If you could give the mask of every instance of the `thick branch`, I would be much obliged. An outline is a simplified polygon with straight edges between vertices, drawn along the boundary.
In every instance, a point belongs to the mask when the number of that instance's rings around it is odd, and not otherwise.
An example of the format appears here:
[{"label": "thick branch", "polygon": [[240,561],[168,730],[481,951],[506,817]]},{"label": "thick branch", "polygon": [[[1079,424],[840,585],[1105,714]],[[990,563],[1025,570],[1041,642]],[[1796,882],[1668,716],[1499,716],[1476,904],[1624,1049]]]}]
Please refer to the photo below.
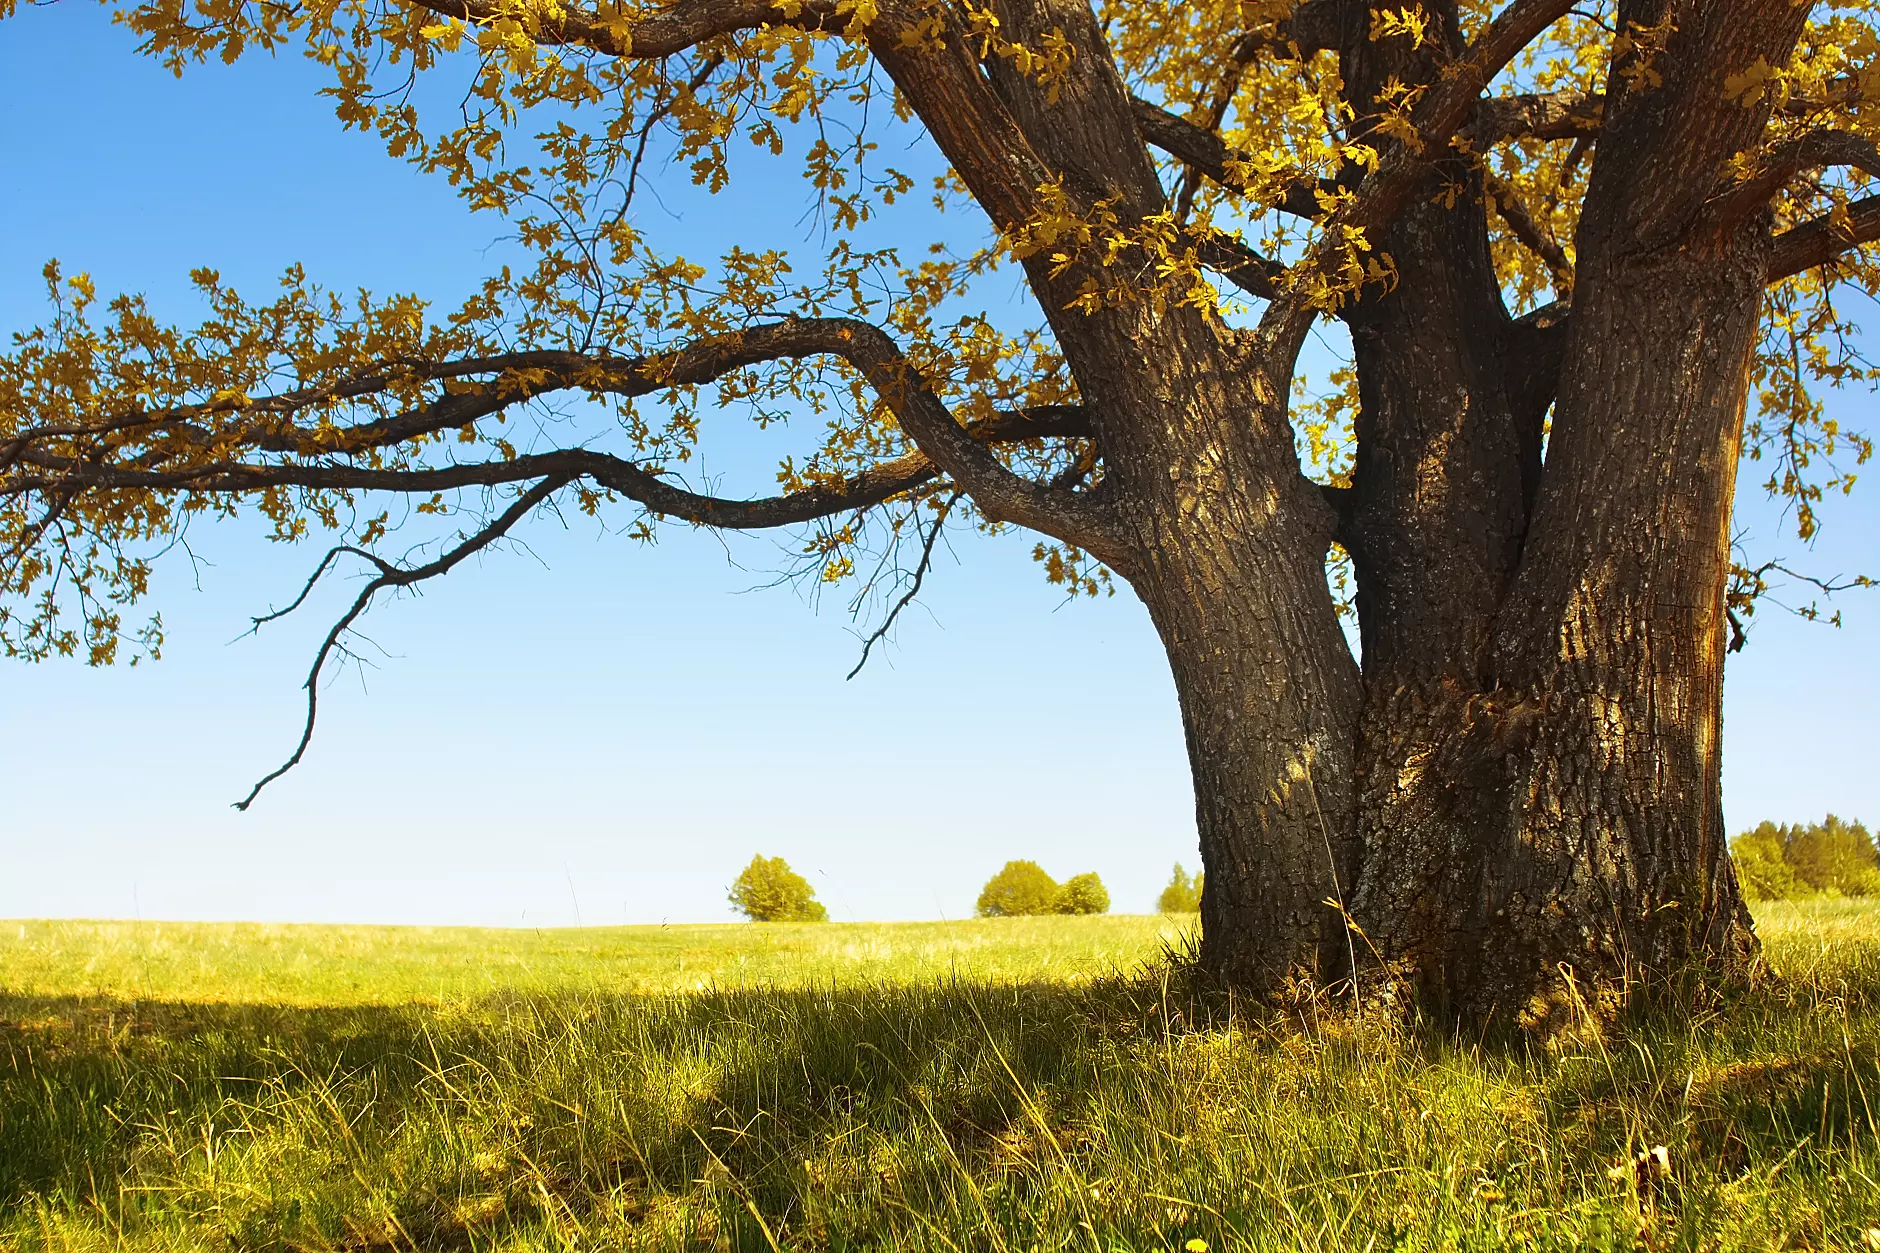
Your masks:
[{"label": "thick branch", "polygon": [[[556,391],[571,390],[630,398],[713,382],[733,370],[770,361],[825,355],[845,356],[839,328],[831,330],[832,320],[791,319],[712,337],[673,351],[638,357],[556,351],[523,352],[468,362],[444,363],[421,376],[428,378],[461,378],[475,374],[517,375],[473,392],[451,395],[420,409],[338,431],[333,445],[316,447],[314,451],[357,452],[455,428],[519,401]],[[1003,425],[981,424],[985,439],[1035,438],[1060,433],[1047,427],[1065,422],[1068,406],[1052,406],[1002,418]],[[268,451],[307,451],[303,446],[269,446]],[[1029,426],[1038,428],[1035,435],[1009,434]]]},{"label": "thick branch", "polygon": [[1774,238],[1767,280],[1772,283],[1831,262],[1844,253],[1862,245],[1880,239],[1880,194],[1853,201],[1841,212],[1827,214],[1777,234]]},{"label": "thick branch", "polygon": [[1771,151],[1756,174],[1723,192],[1712,213],[1719,226],[1728,226],[1762,209],[1793,179],[1805,170],[1841,166],[1857,169],[1871,177],[1880,178],[1880,149],[1869,139],[1846,132],[1826,129],[1813,131],[1783,143]]},{"label": "thick branch", "polygon": [[1485,180],[1485,186],[1499,214],[1517,240],[1549,267],[1558,288],[1571,288],[1574,268],[1563,247],[1533,217],[1515,190],[1497,177],[1489,174]]},{"label": "thick branch", "polygon": [[1062,175],[1043,160],[988,80],[968,36],[956,18],[949,16],[937,48],[932,46],[921,24],[926,11],[903,14],[900,5],[885,3],[868,31],[870,49],[998,231],[1017,232],[1042,209],[1038,190]]},{"label": "thick branch", "polygon": [[1519,451],[1524,504],[1530,515],[1538,493],[1542,464],[1542,449],[1546,419],[1557,395],[1565,354],[1570,308],[1565,302],[1555,301],[1509,323],[1503,339],[1502,357],[1507,396]]},{"label": "thick branch", "polygon": [[[530,350],[440,362],[390,361],[336,382],[259,397],[224,398],[203,404],[119,413],[89,424],[66,424],[27,428],[0,450],[0,469],[6,466],[24,449],[47,440],[124,433],[140,428],[168,428],[182,438],[176,456],[213,438],[200,421],[239,413],[254,423],[245,445],[260,451],[306,455],[358,453],[462,426],[514,404],[556,391],[575,390],[626,397],[646,396],[674,387],[711,382],[734,369],[766,361],[814,355],[825,351],[816,335],[802,333],[807,323],[792,319],[713,337],[674,351],[633,358],[559,350]],[[356,400],[413,383],[454,383],[489,375],[500,376],[494,383],[475,384],[406,413],[325,432],[309,431],[287,422],[294,414],[338,401]]]},{"label": "thick branch", "polygon": [[[38,472],[0,479],[0,494],[129,488],[243,493],[275,485],[313,489],[427,492],[524,482],[546,477],[587,478],[659,512],[706,525],[740,528],[784,526],[875,504],[943,476],[952,477],[987,517],[1019,523],[1080,545],[1106,558],[1122,555],[1107,539],[1098,508],[1086,498],[1027,480],[1001,465],[985,444],[1089,433],[1082,409],[1053,406],[961,426],[879,327],[847,319],[792,319],[747,329],[653,357],[623,358],[552,351],[528,352],[414,368],[402,377],[461,378],[473,372],[503,376],[472,395],[447,395],[434,404],[320,439],[279,422],[263,424],[239,447],[252,452],[289,452],[318,460],[253,462],[217,460],[195,465],[173,465],[185,450],[208,445],[211,433],[174,417],[180,411],[200,421],[200,409],[136,415],[141,424],[183,428],[195,436],[167,458],[116,464],[44,450],[42,438],[11,441],[12,465]],[[334,456],[392,445],[464,423],[536,396],[569,389],[632,396],[711,381],[735,369],[764,361],[820,355],[840,356],[864,374],[895,413],[918,450],[827,487],[755,501],[732,501],[686,491],[626,458],[579,448],[486,462],[418,469],[386,469],[335,462]],[[99,423],[97,430],[122,431],[126,420],[120,416]],[[272,416],[280,397],[253,401]],[[324,397],[331,388],[300,393]]]},{"label": "thick branch", "polygon": [[[1191,123],[1145,100],[1133,98],[1131,103],[1140,134],[1146,142],[1176,157],[1214,182],[1237,192],[1247,192],[1247,186],[1230,173],[1227,165],[1241,156],[1212,131]],[[1298,179],[1287,185],[1270,207],[1302,217],[1315,218],[1323,212],[1314,190],[1322,185],[1329,190],[1337,185],[1327,180]]]},{"label": "thick branch", "polygon": [[1559,91],[1488,97],[1478,103],[1474,120],[1463,132],[1480,150],[1510,139],[1527,138],[1546,140],[1576,139],[1597,132],[1601,124],[1605,100],[1603,94]]},{"label": "thick branch", "polygon": [[[394,492],[416,494],[523,483],[547,477],[585,478],[659,513],[701,525],[731,529],[764,529],[795,525],[832,515],[867,508],[939,479],[942,472],[920,451],[879,464],[828,486],[752,500],[729,499],[689,491],[627,459],[585,449],[569,449],[508,459],[420,469],[387,469],[320,462],[219,464],[173,471],[93,464],[33,451],[20,460],[46,473],[41,477],[15,477],[0,486],[0,494],[89,490],[184,490],[242,494],[269,487]],[[973,423],[964,428],[970,438],[991,443],[1088,435],[1089,423],[1081,408],[1055,405]]]},{"label": "thick branch", "polygon": [[[543,6],[530,12],[538,24],[528,37],[535,43],[546,46],[575,45],[613,56],[655,59],[682,52],[714,37],[765,26],[796,26],[808,29],[842,28],[849,18],[838,12],[837,0],[802,0],[794,15],[788,15],[771,0],[688,0],[645,18],[609,20],[584,10]],[[416,5],[438,14],[476,24],[514,17],[514,10],[485,0],[415,0]]]},{"label": "thick branch", "polygon": [[1356,489],[1352,487],[1327,484],[1316,484],[1321,498],[1333,513],[1335,520],[1331,541],[1349,551],[1353,543],[1353,526],[1356,515],[1358,499]]},{"label": "thick branch", "polygon": [[841,347],[828,349],[855,365],[890,406],[917,447],[971,495],[980,513],[993,520],[1017,523],[1083,547],[1114,568],[1128,568],[1128,549],[1105,513],[1091,499],[1025,479],[1005,467],[957,421],[906,360],[888,334],[870,323],[832,318],[827,321]]},{"label": "thick branch", "polygon": [[1204,266],[1217,272],[1247,293],[1261,299],[1272,299],[1278,294],[1277,282],[1285,272],[1284,265],[1265,257],[1230,235],[1217,231],[1213,231],[1200,240],[1198,248],[1199,259]]}]

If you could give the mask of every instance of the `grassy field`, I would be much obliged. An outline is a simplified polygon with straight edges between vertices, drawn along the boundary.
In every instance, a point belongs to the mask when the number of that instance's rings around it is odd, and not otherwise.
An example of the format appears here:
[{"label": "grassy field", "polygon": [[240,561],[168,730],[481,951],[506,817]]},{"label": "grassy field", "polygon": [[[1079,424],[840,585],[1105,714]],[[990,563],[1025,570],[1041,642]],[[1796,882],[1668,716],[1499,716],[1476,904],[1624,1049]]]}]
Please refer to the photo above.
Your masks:
[{"label": "grassy field", "polygon": [[[0,1247],[12,1249],[860,1249],[1144,1251],[1198,1249],[1880,1249],[1880,908],[1823,901],[1767,907],[1760,922],[1780,979],[1730,1002],[1638,1024],[1620,1041],[1541,1051],[1341,1018],[1276,1025],[1183,992],[1161,956],[1182,928],[1155,918],[1036,919],[934,924],[642,928],[546,932],[98,923],[0,923]],[[1670,1175],[1634,1159],[1662,1144]]]},{"label": "grassy field", "polygon": [[958,975],[982,982],[1071,981],[1131,970],[1182,935],[1182,924],[1152,916],[1104,916],[1077,921],[1052,917],[895,924],[762,925],[736,924],[532,930],[404,927],[96,922],[0,922],[0,988],[17,995],[315,1006],[457,1004],[498,994],[569,993],[596,995],[664,994],[736,988],[928,983]]}]

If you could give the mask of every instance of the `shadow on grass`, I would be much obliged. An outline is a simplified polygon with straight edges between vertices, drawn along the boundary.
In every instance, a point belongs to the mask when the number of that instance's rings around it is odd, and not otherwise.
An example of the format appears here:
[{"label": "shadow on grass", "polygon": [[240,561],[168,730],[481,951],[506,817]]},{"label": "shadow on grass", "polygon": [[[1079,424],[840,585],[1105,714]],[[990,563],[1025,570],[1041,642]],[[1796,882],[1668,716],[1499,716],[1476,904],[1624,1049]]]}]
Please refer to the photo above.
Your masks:
[{"label": "shadow on grass", "polygon": [[[679,994],[495,996],[465,1005],[307,1007],[0,995],[0,1210],[33,1202],[131,1223],[158,1210],[228,1210],[228,1195],[249,1196],[237,1244],[260,1247],[336,1217],[344,1244],[449,1243],[496,1219],[540,1222],[558,1212],[578,1219],[601,1204],[638,1212],[707,1184],[730,1194],[732,1219],[788,1224],[825,1146],[860,1127],[942,1148],[934,1162],[968,1172],[1026,1133],[1036,1095],[1077,1080],[1079,1060],[1100,1036],[1139,1033],[1142,1008],[1124,985],[954,984],[925,987],[753,990]],[[376,1213],[382,1241],[354,1216]]]},{"label": "shadow on grass", "polygon": [[1610,1170],[1649,1144],[1671,1144],[1693,1232],[1749,1221],[1719,1198],[1739,1179],[1786,1169],[1820,1230],[1847,1229],[1880,1202],[1840,1199],[1824,1181],[1880,1147],[1869,1096],[1880,1096],[1880,1027],[1868,1004],[1825,985],[1775,984],[1689,1019],[1643,1020],[1626,1040],[1554,1055],[1333,1018],[1283,1031],[1250,1028],[1218,999],[1188,995],[1153,975],[1088,983],[974,983],[633,995],[503,995],[454,1006],[303,1007],[0,996],[0,1210],[95,1230],[119,1242],[165,1231],[246,1248],[472,1248],[518,1238],[642,1247],[1058,1247],[1068,1235],[1109,1248],[1174,1249],[1196,1233],[1230,1247],[1292,1230],[1301,1248],[1331,1239],[1403,1245],[1416,1230],[1501,1234],[1512,1211],[1559,1215],[1558,1247],[1631,1246],[1645,1202]]}]

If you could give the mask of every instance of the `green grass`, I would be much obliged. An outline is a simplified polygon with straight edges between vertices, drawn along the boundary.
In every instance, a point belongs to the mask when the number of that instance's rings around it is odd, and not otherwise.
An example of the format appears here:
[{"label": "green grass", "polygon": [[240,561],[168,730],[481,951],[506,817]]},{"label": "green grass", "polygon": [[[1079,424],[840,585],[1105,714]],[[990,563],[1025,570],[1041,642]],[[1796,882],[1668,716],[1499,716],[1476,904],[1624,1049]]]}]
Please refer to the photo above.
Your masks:
[{"label": "green grass", "polygon": [[653,994],[748,988],[927,982],[957,974],[988,982],[1040,979],[1071,981],[1131,968],[1182,934],[1178,923],[1153,916],[1107,916],[1088,920],[1046,917],[893,924],[740,924],[532,930],[244,924],[0,921],[0,987],[14,994],[303,1005],[453,1003],[500,993]]},{"label": "green grass", "polygon": [[[1173,1250],[1199,1239],[1213,1249],[1869,1249],[1880,1233],[1880,908],[1845,902],[1770,904],[1760,920],[1780,980],[1728,1002],[1638,1022],[1622,1040],[1544,1051],[1338,1018],[1271,1024],[1168,985],[1156,958],[1177,930],[1155,918],[1050,919],[934,924],[520,932],[51,923],[0,925],[0,1246],[25,1249],[692,1249]],[[1628,1163],[1655,1144],[1667,1146],[1673,1178],[1642,1181]]]}]

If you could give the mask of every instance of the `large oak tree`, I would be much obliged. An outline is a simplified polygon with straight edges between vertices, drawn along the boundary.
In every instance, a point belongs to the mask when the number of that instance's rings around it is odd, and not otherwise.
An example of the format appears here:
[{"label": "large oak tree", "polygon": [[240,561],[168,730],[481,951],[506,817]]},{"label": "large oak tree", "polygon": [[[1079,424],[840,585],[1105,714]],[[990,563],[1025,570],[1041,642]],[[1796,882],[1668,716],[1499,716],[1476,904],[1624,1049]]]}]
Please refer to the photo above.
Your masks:
[{"label": "large oak tree", "polygon": [[[1719,797],[1720,688],[1734,621],[1762,580],[1732,560],[1731,501],[1744,455],[1767,456],[1806,529],[1827,455],[1868,450],[1825,418],[1809,387],[1867,377],[1833,301],[1880,278],[1861,245],[1880,236],[1871,100],[1880,94],[1870,5],[1779,0],[1427,0],[1374,6],[1354,0],[601,0],[147,0],[116,12],[170,66],[298,48],[330,69],[338,114],[504,219],[530,264],[504,269],[448,314],[413,297],[340,299],[291,270],[277,298],[252,303],[201,270],[207,320],[185,331],[48,267],[53,312],[0,362],[0,627],[13,654],[84,653],[98,663],[158,641],[122,615],[144,592],[153,554],[195,515],[259,509],[282,539],[336,533],[313,578],[358,562],[373,576],[321,648],[309,689],[375,595],[440,575],[548,506],[721,528],[800,527],[815,578],[858,578],[904,604],[947,522],[1032,529],[1051,577],[1081,591],[1119,577],[1145,602],[1168,652],[1189,743],[1205,869],[1203,964],[1259,994],[1371,976],[1449,1013],[1546,1025],[1695,963],[1728,975],[1754,963],[1757,943],[1727,856]],[[703,263],[663,252],[633,202],[656,169],[736,191],[734,142],[799,164],[821,211],[817,262],[733,246]],[[720,409],[825,422],[820,447],[783,463],[777,494],[750,500],[702,492],[682,474],[703,422]],[[878,155],[882,131],[931,145],[956,236],[919,258],[870,234],[926,191]],[[1351,358],[1316,395],[1300,395],[1301,348],[1319,324],[1348,329]],[[417,560],[386,555],[393,515],[438,514],[459,530]],[[973,301],[1021,276],[1033,321]],[[1340,624],[1346,573],[1361,634],[1360,665]]]}]

